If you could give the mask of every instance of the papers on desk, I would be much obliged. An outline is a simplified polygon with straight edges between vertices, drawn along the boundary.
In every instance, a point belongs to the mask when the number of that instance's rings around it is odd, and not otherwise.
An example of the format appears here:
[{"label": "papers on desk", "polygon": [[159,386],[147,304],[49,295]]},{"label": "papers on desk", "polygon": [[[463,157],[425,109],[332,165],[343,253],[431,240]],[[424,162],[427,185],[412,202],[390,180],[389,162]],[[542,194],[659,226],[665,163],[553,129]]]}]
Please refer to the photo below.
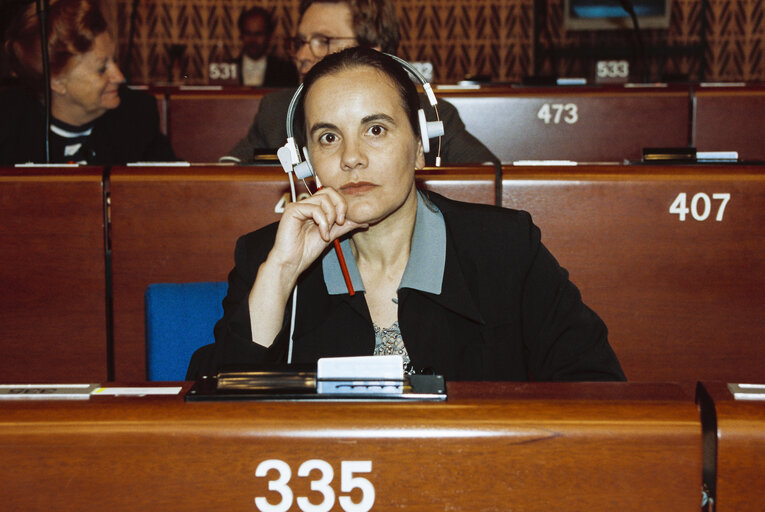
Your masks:
[{"label": "papers on desk", "polygon": [[103,387],[99,384],[91,383],[87,384],[0,384],[0,400],[88,400],[92,395],[111,396],[132,396],[167,395],[177,395],[182,391],[182,386],[158,387],[154,386],[136,387]]},{"label": "papers on desk", "polygon": [[736,400],[765,401],[765,384],[730,383],[729,382],[728,387]]},{"label": "papers on desk", "polygon": [[89,399],[90,395],[100,384],[2,384],[0,387],[0,400],[85,400]]},{"label": "papers on desk", "polygon": [[162,395],[178,395],[183,388],[180,386],[173,386],[171,387],[100,387],[92,392],[93,395],[108,396],[137,396]]},{"label": "papers on desk", "polygon": [[81,165],[77,163],[41,163],[27,162],[25,163],[18,163],[14,164],[14,167],[19,168],[75,168]]},{"label": "papers on desk", "polygon": [[128,162],[127,165],[129,167],[190,167],[192,163],[185,161],[154,162],[147,161],[143,162]]},{"label": "papers on desk", "polygon": [[578,162],[570,160],[516,160],[511,163],[515,166],[577,166]]},{"label": "papers on desk", "polygon": [[348,357],[322,358],[318,360],[317,371],[317,393],[322,394],[402,394],[404,390],[404,384],[403,359],[401,355],[386,355],[384,356],[370,356]]},{"label": "papers on desk", "polygon": [[739,158],[739,155],[737,151],[696,151],[696,158],[697,162],[701,163],[710,162],[708,163],[723,162],[737,162]]}]

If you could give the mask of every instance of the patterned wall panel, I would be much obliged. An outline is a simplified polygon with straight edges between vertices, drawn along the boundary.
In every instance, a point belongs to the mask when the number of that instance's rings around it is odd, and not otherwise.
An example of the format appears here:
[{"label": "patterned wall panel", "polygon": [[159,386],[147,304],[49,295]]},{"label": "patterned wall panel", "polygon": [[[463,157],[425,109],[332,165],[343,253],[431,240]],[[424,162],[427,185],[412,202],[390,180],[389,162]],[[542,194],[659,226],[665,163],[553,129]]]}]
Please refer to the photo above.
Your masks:
[{"label": "patterned wall panel", "polygon": [[762,60],[765,41],[765,29],[763,22],[765,7],[762,0],[712,0],[710,5],[709,20],[709,50],[707,54],[710,67],[716,78],[730,80],[765,80],[765,71]]},{"label": "patterned wall panel", "polygon": [[[672,0],[671,27],[667,30],[644,30],[645,46],[669,54],[651,56],[650,61],[650,77],[657,80],[664,75],[676,75],[698,80],[703,75],[706,80],[745,80],[750,81],[765,80],[765,72],[762,61],[762,53],[765,36],[763,22],[765,7],[762,0],[706,0],[706,9],[701,0]],[[547,21],[544,26],[549,35],[542,32],[543,72],[567,75],[578,75],[587,74],[586,59],[557,59],[554,52],[579,47],[613,47],[629,45],[634,58],[635,41],[630,33],[622,31],[601,32],[595,31],[576,32],[563,30],[563,0],[546,0],[547,12]],[[706,43],[706,52],[697,47]]]},{"label": "patterned wall panel", "polygon": [[[642,61],[636,36],[630,30],[590,30],[586,31],[566,30],[564,26],[563,0],[550,0],[546,3],[546,13],[541,21],[540,34],[540,51],[538,57],[540,61],[540,74],[556,74],[562,76],[593,76],[596,59],[601,58],[627,58],[635,65]],[[700,0],[672,0],[671,24],[669,29],[642,29],[643,46],[646,52],[649,78],[654,80],[673,75],[698,79],[702,72],[702,12]],[[572,51],[589,54],[590,58],[570,55]]]},{"label": "patterned wall panel", "polygon": [[[470,75],[489,75],[496,81],[518,81],[535,71],[534,24],[534,0],[397,0],[403,40],[398,54],[409,60],[434,62],[436,82],[452,82]],[[232,57],[238,53],[236,18],[244,8],[257,4],[272,11],[277,22],[273,46],[275,53],[284,55],[283,40],[295,31],[298,0],[137,0],[135,45],[131,70],[134,82],[153,83],[167,81],[195,84],[206,83],[206,71],[210,62]],[[763,0],[709,0],[704,18],[701,0],[673,0],[671,27],[667,30],[645,30],[644,43],[651,53],[648,70],[652,79],[675,75],[698,79],[703,75],[706,80],[765,80],[762,55],[765,36]],[[536,55],[538,73],[568,76],[586,76],[591,73],[594,59],[576,54],[577,49],[622,47],[634,58],[636,50],[632,35],[623,31],[566,31],[563,27],[563,0],[539,0],[541,7],[539,49]],[[134,0],[110,0],[116,2],[122,56],[126,53],[129,22]],[[706,39],[706,52],[699,49]]]},{"label": "patterned wall panel", "polygon": [[[402,42],[398,53],[407,60],[430,61],[434,64],[436,80],[442,82],[459,80],[468,75],[488,75],[499,81],[516,81],[530,72],[532,50],[533,0],[400,0],[397,4],[402,30]],[[160,0],[156,1],[138,0],[136,30],[131,68],[133,81],[148,83],[171,81],[195,84],[206,82],[206,71],[210,62],[232,57],[238,53],[236,20],[242,9],[258,4],[274,12],[277,27],[272,44],[275,53],[284,55],[283,43],[285,38],[294,33],[297,22],[297,0]],[[133,6],[133,0],[117,0],[120,20],[119,37],[124,61],[128,40],[130,18]]]}]

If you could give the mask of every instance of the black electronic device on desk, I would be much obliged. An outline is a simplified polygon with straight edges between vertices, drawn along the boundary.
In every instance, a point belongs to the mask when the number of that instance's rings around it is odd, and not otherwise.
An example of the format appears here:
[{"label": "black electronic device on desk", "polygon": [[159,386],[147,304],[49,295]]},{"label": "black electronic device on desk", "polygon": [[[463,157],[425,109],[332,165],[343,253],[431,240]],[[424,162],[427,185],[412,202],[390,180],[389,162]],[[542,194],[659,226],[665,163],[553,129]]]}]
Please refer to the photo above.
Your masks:
[{"label": "black electronic device on desk", "polygon": [[246,369],[238,368],[219,372],[216,376],[205,377],[197,381],[185,396],[186,401],[387,401],[446,401],[446,386],[442,375],[404,375],[400,356],[370,356],[357,358],[326,358],[319,360],[318,368],[292,365],[284,369]]},{"label": "black electronic device on desk", "polygon": [[739,163],[739,157],[737,151],[699,151],[694,147],[666,147],[664,148],[644,148],[641,163],[648,164],[661,164],[665,163],[678,164],[717,163]]}]

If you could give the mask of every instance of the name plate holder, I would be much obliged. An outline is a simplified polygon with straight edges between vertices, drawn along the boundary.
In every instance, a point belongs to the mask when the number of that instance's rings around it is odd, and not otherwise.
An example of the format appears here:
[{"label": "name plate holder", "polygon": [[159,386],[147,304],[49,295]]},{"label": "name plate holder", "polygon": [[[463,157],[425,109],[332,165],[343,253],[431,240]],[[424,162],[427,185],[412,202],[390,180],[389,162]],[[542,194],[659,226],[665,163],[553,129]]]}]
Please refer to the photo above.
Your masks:
[{"label": "name plate holder", "polygon": [[235,369],[223,371],[214,376],[205,377],[197,381],[185,396],[185,401],[362,401],[366,402],[377,401],[445,401],[447,397],[443,375],[403,375],[401,356],[370,356],[357,358],[328,358],[319,360],[316,370],[294,365],[284,368]]}]

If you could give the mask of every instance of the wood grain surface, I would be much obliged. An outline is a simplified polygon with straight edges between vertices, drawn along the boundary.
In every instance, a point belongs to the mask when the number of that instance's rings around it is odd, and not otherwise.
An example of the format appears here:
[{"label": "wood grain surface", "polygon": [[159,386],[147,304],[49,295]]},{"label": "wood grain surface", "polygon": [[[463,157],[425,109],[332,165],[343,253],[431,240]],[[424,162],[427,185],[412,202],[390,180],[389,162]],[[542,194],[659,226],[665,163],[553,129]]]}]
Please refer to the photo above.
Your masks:
[{"label": "wood grain surface", "polygon": [[[375,490],[374,510],[535,511],[561,510],[698,511],[700,498],[701,446],[699,418],[691,398],[679,399],[677,393],[629,391],[630,384],[599,384],[603,398],[577,398],[576,385],[565,385],[560,393],[550,384],[505,385],[490,397],[476,396],[454,383],[455,396],[444,403],[183,403],[180,397],[139,399],[93,399],[88,403],[0,403],[0,454],[4,462],[0,474],[4,506],[11,510],[256,510],[254,499],[261,496],[276,504],[280,496],[267,487],[277,477],[276,470],[257,478],[254,471],[264,460],[279,459],[291,467],[290,487],[295,497],[306,496],[316,505],[323,497],[308,485],[319,478],[318,470],[303,478],[296,474],[301,464],[310,459],[324,460],[335,470],[331,485],[336,496],[349,495],[340,488],[342,461],[371,461],[371,472],[356,474],[367,478]],[[355,503],[362,499],[360,490],[349,493]],[[598,394],[593,385],[589,385],[585,393]],[[534,398],[535,389],[540,389],[545,398]]]},{"label": "wood grain surface", "polygon": [[[602,317],[609,328],[609,338],[630,381],[685,381],[693,390],[696,380],[765,381],[765,316],[761,313],[765,302],[765,267],[760,263],[765,250],[765,175],[760,167],[733,166],[582,166],[575,168],[505,168],[504,205],[529,211],[542,232],[542,239],[581,290],[584,301]],[[690,209],[695,195],[705,193],[711,204],[707,220],[697,221],[690,212],[683,221],[668,211],[680,193],[686,193],[686,206]],[[715,193],[731,194],[720,221],[715,220],[723,200],[712,199]],[[696,201],[696,213],[703,213],[703,198]]]},{"label": "wood grain surface", "polygon": [[0,382],[46,382],[67,381],[72,378],[87,380],[106,379],[106,305],[104,247],[104,223],[102,173],[100,168],[11,168],[0,170],[0,280],[2,287],[0,294]]},{"label": "wood grain surface", "polygon": [[571,160],[581,162],[608,162],[639,161],[644,147],[683,147],[689,144],[691,127],[689,92],[685,87],[662,89],[604,87],[490,88],[478,92],[474,91],[458,93],[442,92],[439,96],[453,104],[458,110],[467,129],[493,151],[504,164],[519,160]]},{"label": "wood grain surface", "polygon": [[223,90],[187,91],[174,89],[168,92],[168,133],[172,146],[178,157],[189,162],[206,163],[217,162],[219,158],[227,154],[239,140],[245,137],[259,107],[261,97],[269,90],[244,88],[227,88]]},{"label": "wood grain surface", "polygon": [[692,145],[701,151],[738,151],[740,159],[747,161],[765,162],[765,149],[762,122],[765,117],[765,87],[696,87],[693,92],[694,128]]},{"label": "wood grain surface", "polygon": [[736,400],[724,382],[704,382],[702,384],[713,401],[716,416],[717,444],[716,486],[715,506],[717,512],[761,512],[765,501],[765,402]]}]

